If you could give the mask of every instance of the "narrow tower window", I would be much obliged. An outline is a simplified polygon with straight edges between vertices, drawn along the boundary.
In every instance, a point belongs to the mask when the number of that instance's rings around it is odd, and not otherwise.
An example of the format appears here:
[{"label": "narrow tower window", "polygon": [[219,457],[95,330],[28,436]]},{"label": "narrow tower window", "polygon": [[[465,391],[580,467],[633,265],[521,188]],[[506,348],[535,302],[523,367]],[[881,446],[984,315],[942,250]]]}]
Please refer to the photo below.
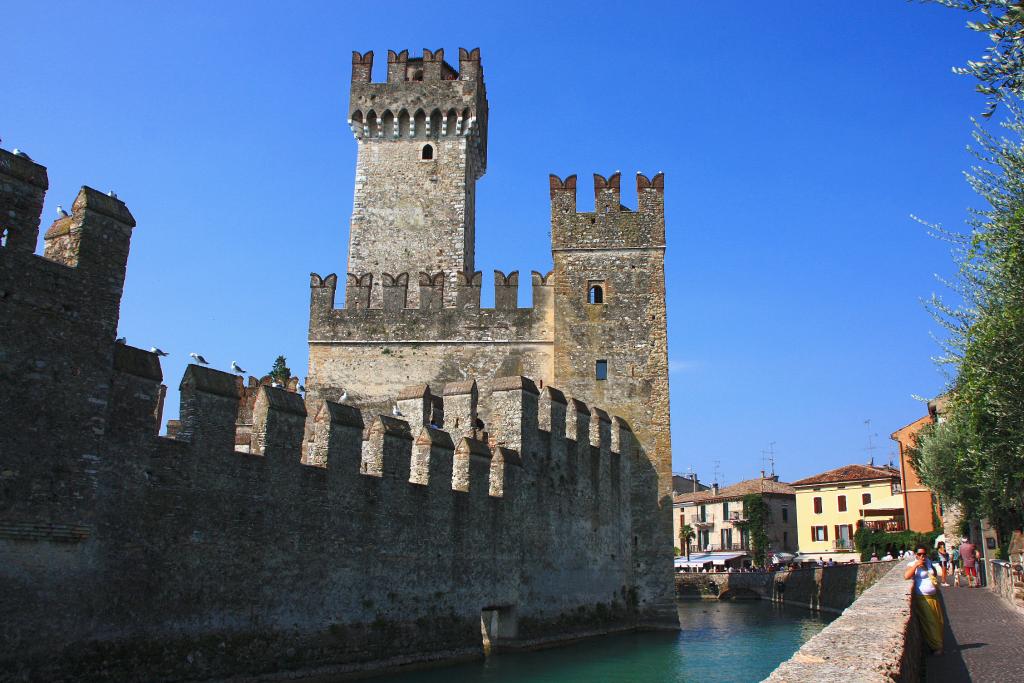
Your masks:
[{"label": "narrow tower window", "polygon": [[598,285],[592,285],[588,291],[588,303],[593,304],[600,304],[604,303],[604,294],[602,286]]},{"label": "narrow tower window", "polygon": [[434,151],[432,145],[428,144],[423,146],[421,153],[421,160],[432,160],[434,157]]},{"label": "narrow tower window", "polygon": [[596,361],[595,368],[595,378],[598,380],[607,380],[608,369],[607,364],[607,360],[600,359]]}]

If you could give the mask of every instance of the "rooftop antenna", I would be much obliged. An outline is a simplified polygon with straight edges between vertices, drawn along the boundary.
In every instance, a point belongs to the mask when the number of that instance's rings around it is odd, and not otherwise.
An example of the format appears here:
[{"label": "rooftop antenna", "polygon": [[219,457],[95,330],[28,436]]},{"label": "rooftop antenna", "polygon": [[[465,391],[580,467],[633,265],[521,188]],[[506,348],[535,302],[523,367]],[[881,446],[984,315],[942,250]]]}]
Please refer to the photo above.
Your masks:
[{"label": "rooftop antenna", "polygon": [[771,466],[770,474],[773,478],[775,475],[775,459],[774,446],[777,442],[773,441],[769,445],[769,454],[768,454],[770,466]]},{"label": "rooftop antenna", "polygon": [[876,433],[872,433],[870,428],[871,418],[863,420],[868,432],[868,445],[864,450],[868,451],[869,457],[868,465],[873,466],[874,464],[874,456],[873,452],[878,448],[874,443],[873,438],[879,435]]},{"label": "rooftop antenna", "polygon": [[714,484],[721,484],[720,480],[720,460],[716,459],[714,462]]}]

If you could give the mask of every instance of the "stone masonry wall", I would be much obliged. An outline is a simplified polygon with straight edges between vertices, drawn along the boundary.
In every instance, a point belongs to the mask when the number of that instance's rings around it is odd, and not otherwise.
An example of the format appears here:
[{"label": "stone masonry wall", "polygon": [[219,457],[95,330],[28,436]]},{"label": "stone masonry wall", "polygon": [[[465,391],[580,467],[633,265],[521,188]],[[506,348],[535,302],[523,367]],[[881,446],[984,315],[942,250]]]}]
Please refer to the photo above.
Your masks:
[{"label": "stone masonry wall", "polygon": [[681,598],[725,599],[754,597],[825,612],[840,613],[850,606],[862,593],[890,570],[894,563],[888,562],[837,565],[833,567],[809,568],[774,572],[730,573],[725,572],[703,573],[677,573],[675,577],[676,593]]},{"label": "stone masonry wall", "polygon": [[841,680],[853,683],[866,683],[922,680],[923,646],[919,629],[913,617],[908,592],[910,583],[903,578],[904,564],[895,561],[886,574],[867,590],[837,619],[808,641],[788,660],[780,665],[766,680],[771,683],[794,683],[815,680]]},{"label": "stone masonry wall", "polygon": [[[181,419],[175,438],[157,437],[163,389],[159,359],[145,351],[113,342],[132,220],[123,203],[84,187],[69,218],[57,222],[47,235],[64,243],[59,263],[18,248],[0,247],[0,515],[0,680],[186,680],[311,672],[327,674],[482,654],[481,612],[498,615],[490,643],[498,647],[516,647],[638,626],[640,615],[632,534],[631,482],[644,457],[625,421],[519,376],[491,380],[486,443],[464,433],[477,409],[472,381],[399,395],[407,420],[381,414],[367,419],[353,406],[323,401],[314,416],[296,394],[262,385],[253,406],[249,453],[236,451],[239,393],[237,377],[190,365],[181,381]],[[22,174],[23,161],[0,149],[0,216],[19,211],[9,189],[23,178],[46,178],[41,166]],[[445,415],[439,429],[422,425],[427,406]],[[306,431],[313,431],[312,450],[305,450]]]}]

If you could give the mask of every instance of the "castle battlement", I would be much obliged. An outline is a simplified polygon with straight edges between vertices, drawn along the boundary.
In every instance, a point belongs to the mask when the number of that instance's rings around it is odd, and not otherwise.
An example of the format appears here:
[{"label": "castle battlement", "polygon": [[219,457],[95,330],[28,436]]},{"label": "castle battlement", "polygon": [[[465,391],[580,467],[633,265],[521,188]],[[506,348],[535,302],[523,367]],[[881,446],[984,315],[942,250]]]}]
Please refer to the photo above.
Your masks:
[{"label": "castle battlement", "polygon": [[[373,310],[402,311],[436,311],[444,309],[467,310],[511,310],[548,307],[551,302],[552,273],[543,274],[537,271],[531,272],[531,285],[533,297],[533,307],[520,307],[518,303],[519,271],[504,272],[496,269],[493,275],[494,309],[480,308],[482,271],[447,273],[441,271],[434,273],[420,272],[417,277],[412,278],[410,273],[391,274],[381,273],[382,300],[378,306],[370,299],[375,279],[373,273],[347,273],[345,293],[345,305],[343,309],[336,309],[337,281],[338,277],[335,273],[325,276],[310,273],[311,309],[319,315],[334,311],[347,311],[346,316],[358,316]],[[410,279],[415,279],[418,292],[418,307],[408,307]],[[454,288],[454,296],[449,293]]]},{"label": "castle battlement", "polygon": [[[414,385],[400,392],[394,402],[404,415],[366,414],[356,406],[324,400],[313,420],[313,443],[305,444],[306,405],[299,393],[259,384],[248,449],[238,449],[235,438],[240,396],[240,377],[196,364],[187,366],[180,384],[181,426],[174,438],[157,436],[164,392],[159,357],[144,350],[118,343],[115,347],[110,404],[113,409],[106,438],[143,449],[161,449],[177,443],[175,467],[187,466],[180,458],[215,459],[228,468],[232,458],[248,469],[261,462],[277,471],[278,485],[287,488],[279,478],[293,476],[300,487],[304,469],[329,470],[328,480],[350,481],[359,477],[385,479],[412,487],[423,486],[432,490],[480,494],[499,499],[529,497],[539,471],[564,479],[578,497],[623,503],[621,483],[628,475],[630,459],[636,456],[628,423],[571,398],[572,411],[552,410],[551,401],[563,407],[564,394],[551,386],[544,389],[544,399],[530,378],[502,377],[490,382],[490,406],[478,406],[476,383],[453,383],[435,397],[428,385]],[[478,427],[478,413],[490,416],[485,430]],[[538,417],[541,409],[545,412],[544,429]]]},{"label": "castle battlement", "polygon": [[599,174],[594,174],[595,209],[591,212],[581,212],[577,210],[576,175],[568,176],[564,180],[553,174],[549,178],[551,204],[552,250],[581,249],[663,248],[665,244],[664,189],[664,174],[659,172],[650,179],[638,172],[636,178],[638,205],[635,211],[621,204],[621,174],[616,172],[606,178]]}]

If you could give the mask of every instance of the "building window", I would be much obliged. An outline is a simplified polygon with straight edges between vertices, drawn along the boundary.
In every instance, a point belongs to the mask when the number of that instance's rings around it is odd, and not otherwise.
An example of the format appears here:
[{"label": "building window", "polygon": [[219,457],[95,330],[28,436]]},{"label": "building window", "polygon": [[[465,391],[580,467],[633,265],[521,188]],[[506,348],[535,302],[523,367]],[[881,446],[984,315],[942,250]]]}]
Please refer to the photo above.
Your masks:
[{"label": "building window", "polygon": [[871,503],[872,498],[870,493],[863,493],[862,496],[862,504],[866,505],[867,504]]},{"label": "building window", "polygon": [[723,550],[727,550],[732,549],[732,528],[721,529],[721,544]]},{"label": "building window", "polygon": [[900,483],[894,481],[891,487],[891,491],[892,495],[897,495],[902,493],[902,488]]},{"label": "building window", "polygon": [[812,526],[812,540],[817,541],[828,541],[827,527],[825,526]]},{"label": "building window", "polygon": [[813,501],[814,511],[815,514],[821,514],[823,510],[822,507],[822,497],[814,497]]},{"label": "building window", "polygon": [[587,300],[589,304],[600,304],[604,303],[604,291],[602,286],[598,284],[594,284],[589,287]]},{"label": "building window", "polygon": [[421,160],[433,160],[434,156],[434,151],[432,145],[427,144],[422,147],[421,153]]},{"label": "building window", "polygon": [[781,510],[782,519],[783,523],[788,521],[788,508],[784,506]]},{"label": "building window", "polygon": [[700,505],[699,510],[699,521],[703,522],[707,522],[706,505]]},{"label": "building window", "polygon": [[789,548],[788,537],[788,532],[784,531],[783,534],[783,550],[788,550]]},{"label": "building window", "polygon": [[729,519],[729,505],[728,501],[724,501],[726,502],[723,502],[723,519]]},{"label": "building window", "polygon": [[839,495],[838,498],[838,511],[843,512],[847,511],[847,501],[845,495]]},{"label": "building window", "polygon": [[607,380],[608,373],[607,360],[597,360],[595,366],[595,376],[597,380]]},{"label": "building window", "polygon": [[422,70],[415,70],[412,76],[412,81],[423,81],[424,75]]}]

